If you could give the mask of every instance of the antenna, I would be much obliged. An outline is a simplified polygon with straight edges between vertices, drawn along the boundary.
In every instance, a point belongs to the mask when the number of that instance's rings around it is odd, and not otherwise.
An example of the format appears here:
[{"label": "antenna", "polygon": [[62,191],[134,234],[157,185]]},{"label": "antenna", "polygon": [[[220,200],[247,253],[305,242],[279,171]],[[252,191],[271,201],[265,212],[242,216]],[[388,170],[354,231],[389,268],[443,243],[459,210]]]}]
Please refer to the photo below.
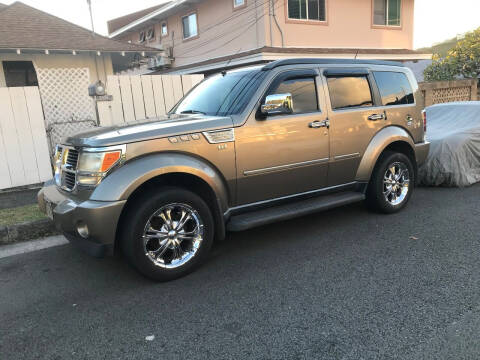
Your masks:
[{"label": "antenna", "polygon": [[89,7],[90,18],[91,20],[92,36],[95,36],[94,24],[93,17],[91,2],[91,0],[87,0],[87,3]]}]

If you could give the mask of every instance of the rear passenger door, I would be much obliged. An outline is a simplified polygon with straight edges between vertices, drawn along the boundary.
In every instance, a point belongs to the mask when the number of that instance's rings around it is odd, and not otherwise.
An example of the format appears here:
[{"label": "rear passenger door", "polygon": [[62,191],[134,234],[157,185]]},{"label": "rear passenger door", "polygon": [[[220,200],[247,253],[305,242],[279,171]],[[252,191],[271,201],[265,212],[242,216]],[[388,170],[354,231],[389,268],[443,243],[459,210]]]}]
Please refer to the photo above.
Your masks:
[{"label": "rear passenger door", "polygon": [[361,159],[372,137],[382,128],[386,125],[385,109],[377,105],[379,101],[374,82],[373,74],[367,68],[332,68],[323,70],[327,89],[326,93],[330,124],[330,151],[331,157],[329,169],[328,186],[334,186],[353,182]]}]

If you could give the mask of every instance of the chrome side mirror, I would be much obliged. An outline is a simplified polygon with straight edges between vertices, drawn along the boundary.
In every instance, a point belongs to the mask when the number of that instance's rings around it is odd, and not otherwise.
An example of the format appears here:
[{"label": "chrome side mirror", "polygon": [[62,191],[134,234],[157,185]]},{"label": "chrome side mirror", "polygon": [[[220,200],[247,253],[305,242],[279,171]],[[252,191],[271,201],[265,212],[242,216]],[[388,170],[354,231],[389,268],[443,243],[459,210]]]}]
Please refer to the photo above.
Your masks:
[{"label": "chrome side mirror", "polygon": [[266,96],[265,104],[262,105],[260,110],[262,114],[267,115],[290,114],[293,112],[293,106],[292,95],[289,93],[285,93],[283,94],[274,94]]}]

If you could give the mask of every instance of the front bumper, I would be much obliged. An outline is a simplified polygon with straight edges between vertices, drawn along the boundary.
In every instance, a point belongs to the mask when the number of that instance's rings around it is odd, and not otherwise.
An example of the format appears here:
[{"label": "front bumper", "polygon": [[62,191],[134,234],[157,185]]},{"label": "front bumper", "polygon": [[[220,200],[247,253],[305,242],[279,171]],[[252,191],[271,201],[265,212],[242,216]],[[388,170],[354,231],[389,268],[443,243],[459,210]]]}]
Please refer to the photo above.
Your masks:
[{"label": "front bumper", "polygon": [[426,141],[424,142],[415,144],[415,155],[417,163],[418,167],[419,166],[424,163],[428,155],[430,147],[430,142]]},{"label": "front bumper", "polygon": [[[114,201],[110,202],[86,200],[80,200],[69,197],[58,189],[52,180],[45,183],[43,187],[38,194],[38,203],[42,212],[47,213],[47,207],[50,203],[52,207],[53,220],[56,226],[65,236],[72,243],[93,256],[100,257],[113,254],[117,226],[120,215],[126,201]],[[85,224],[88,229],[88,235],[84,231],[82,237],[78,230],[79,227],[85,229]]]}]

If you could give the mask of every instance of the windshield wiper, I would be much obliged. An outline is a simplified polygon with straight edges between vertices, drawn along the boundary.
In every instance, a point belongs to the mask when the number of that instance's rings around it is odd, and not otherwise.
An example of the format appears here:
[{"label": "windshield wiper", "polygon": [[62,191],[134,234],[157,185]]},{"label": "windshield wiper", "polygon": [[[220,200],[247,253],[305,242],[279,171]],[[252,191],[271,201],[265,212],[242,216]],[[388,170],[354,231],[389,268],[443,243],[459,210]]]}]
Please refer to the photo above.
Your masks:
[{"label": "windshield wiper", "polygon": [[185,110],[180,113],[181,114],[199,114],[206,115],[206,113],[201,111],[195,110]]}]

